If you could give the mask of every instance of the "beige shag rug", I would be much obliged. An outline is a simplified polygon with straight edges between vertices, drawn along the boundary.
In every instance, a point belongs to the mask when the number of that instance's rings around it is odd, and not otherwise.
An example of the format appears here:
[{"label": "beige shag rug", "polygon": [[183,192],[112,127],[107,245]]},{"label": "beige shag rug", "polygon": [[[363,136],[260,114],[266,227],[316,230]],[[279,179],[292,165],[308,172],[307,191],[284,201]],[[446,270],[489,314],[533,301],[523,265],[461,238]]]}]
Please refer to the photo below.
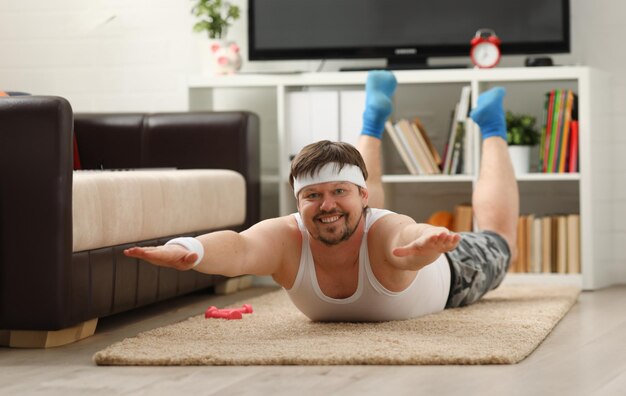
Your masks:
[{"label": "beige shag rug", "polygon": [[315,323],[310,321],[293,306],[283,289],[244,302],[252,305],[255,313],[244,315],[242,320],[205,319],[203,314],[175,324],[145,332],[112,345],[94,355],[94,361],[99,365],[335,365],[510,364],[519,362],[533,352],[574,304],[580,292],[579,288],[569,286],[539,285],[506,285],[489,293],[479,302],[468,307],[446,310],[440,313],[409,320],[378,323]]}]

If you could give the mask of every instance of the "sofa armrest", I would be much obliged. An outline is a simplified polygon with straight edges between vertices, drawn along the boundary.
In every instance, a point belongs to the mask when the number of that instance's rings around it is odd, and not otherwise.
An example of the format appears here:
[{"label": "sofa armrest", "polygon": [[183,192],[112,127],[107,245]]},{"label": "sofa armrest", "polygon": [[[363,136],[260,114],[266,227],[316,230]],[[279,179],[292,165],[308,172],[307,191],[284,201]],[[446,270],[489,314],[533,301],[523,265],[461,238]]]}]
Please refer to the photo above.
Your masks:
[{"label": "sofa armrest", "polygon": [[70,105],[63,97],[19,96],[0,98],[0,329],[9,322],[13,328],[37,328],[39,323],[61,323],[66,314],[66,307],[71,295],[65,286],[71,261],[72,240],[72,110]]}]

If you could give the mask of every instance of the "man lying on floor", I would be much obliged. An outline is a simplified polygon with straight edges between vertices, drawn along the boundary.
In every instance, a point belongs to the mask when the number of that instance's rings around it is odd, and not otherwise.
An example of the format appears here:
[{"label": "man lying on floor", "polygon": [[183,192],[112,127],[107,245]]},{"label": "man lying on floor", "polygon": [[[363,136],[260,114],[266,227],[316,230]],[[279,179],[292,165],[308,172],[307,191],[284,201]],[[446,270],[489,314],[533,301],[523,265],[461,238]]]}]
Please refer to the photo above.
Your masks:
[{"label": "man lying on floor", "polygon": [[369,73],[366,85],[366,106],[358,149],[346,143],[323,141],[306,146],[292,161],[290,179],[297,202],[298,213],[263,221],[240,233],[221,231],[190,238],[176,238],[159,247],[136,247],[125,250],[125,254],[162,266],[228,276],[251,275],[269,275],[284,288],[297,308],[314,321],[379,321],[407,319],[473,303],[502,282],[514,255],[519,204],[517,183],[508,153],[503,105],[504,89],[496,88],[481,94],[471,117],[480,127],[483,140],[480,175],[473,195],[473,207],[479,232],[456,234],[445,228],[417,223],[410,217],[379,208],[384,207],[380,153],[384,124],[393,109],[391,100],[397,84],[392,72],[375,71]]}]

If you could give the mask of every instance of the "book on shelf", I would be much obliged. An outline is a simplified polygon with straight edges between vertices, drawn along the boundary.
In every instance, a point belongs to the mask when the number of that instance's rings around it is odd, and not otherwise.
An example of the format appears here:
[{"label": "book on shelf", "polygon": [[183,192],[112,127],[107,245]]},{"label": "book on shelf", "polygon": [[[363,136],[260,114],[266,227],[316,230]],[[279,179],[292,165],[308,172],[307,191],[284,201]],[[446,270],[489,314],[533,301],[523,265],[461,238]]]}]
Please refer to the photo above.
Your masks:
[{"label": "book on shelf", "polygon": [[419,173],[425,175],[430,174],[431,170],[423,152],[419,145],[419,143],[412,128],[406,119],[402,119],[394,124],[394,126],[399,135],[408,148],[408,153],[417,165]]},{"label": "book on shelf", "polygon": [[517,260],[511,262],[509,272],[575,274],[580,272],[580,215],[576,214],[540,216],[533,214],[519,216],[517,226],[517,245],[518,255]]},{"label": "book on shelf", "polygon": [[525,247],[524,245],[525,253],[525,260],[524,272],[533,272],[533,269],[535,266],[533,251],[534,231],[534,217],[533,213],[523,217],[524,224],[525,238]]},{"label": "book on shelf", "polygon": [[306,92],[292,92],[287,95],[285,100],[286,110],[286,118],[285,129],[289,139],[289,155],[294,156],[307,144],[311,143],[310,113],[309,98]]},{"label": "book on shelf", "polygon": [[547,127],[550,123],[551,115],[551,98],[552,92],[548,92],[545,96],[544,105],[542,115],[542,122],[540,131],[539,152],[539,172],[546,172],[544,167],[545,161],[546,141],[548,138],[549,132]]},{"label": "book on shelf", "polygon": [[409,150],[408,143],[406,143],[403,136],[398,132],[390,120],[385,123],[385,128],[386,132],[390,137],[403,162],[411,175],[419,175],[420,173],[419,167],[416,161],[411,155]]},{"label": "book on shelf", "polygon": [[438,151],[435,147],[432,141],[419,117],[414,117],[412,122],[422,135],[430,153],[431,153],[433,161],[434,161],[437,167],[441,168],[442,164],[442,159]]},{"label": "book on shelf", "polygon": [[541,128],[540,151],[540,170],[545,173],[564,173],[577,171],[578,143],[577,96],[571,89],[554,89],[547,93],[545,97],[542,128]]},{"label": "book on shelf", "polygon": [[339,141],[339,96],[337,91],[311,91],[305,93],[309,95],[310,127],[311,139],[309,143],[316,142],[322,140]]},{"label": "book on shelf", "polygon": [[452,227],[452,231],[457,232],[471,232],[473,229],[473,210],[471,204],[459,204],[454,207],[453,214]]},{"label": "book on shelf", "polygon": [[558,147],[561,131],[563,112],[562,106],[563,102],[563,90],[557,90],[555,94],[554,102],[554,110],[555,112],[552,119],[551,136],[548,148],[549,148],[548,157],[547,172],[551,173],[555,172],[555,164],[556,160],[555,156],[555,152],[558,152]]},{"label": "book on shelf", "polygon": [[363,113],[365,109],[365,102],[366,94],[364,90],[343,90],[339,92],[339,137],[340,141],[349,143],[355,146],[357,146],[361,133],[363,122]]},{"label": "book on shelf", "polygon": [[566,100],[563,126],[561,143],[559,147],[558,166],[558,172],[562,173],[566,172],[566,159],[568,152],[568,146],[571,134],[572,109],[573,107],[574,96],[572,91],[568,89]]},{"label": "book on shelf", "polygon": [[476,137],[479,133],[479,128],[477,124],[469,117],[467,117],[465,125],[466,129],[464,137],[464,151],[463,174],[468,174],[470,175],[475,173],[474,165],[475,159],[475,153]]},{"label": "book on shelf", "polygon": [[411,123],[405,119],[401,119],[393,125],[396,131],[408,148],[407,152],[412,159],[413,162],[417,163],[419,173],[428,175],[441,173],[441,172],[427,146],[420,131]]},{"label": "book on shelf", "polygon": [[430,147],[429,147],[424,134],[415,123],[409,123],[417,139],[420,150],[428,164],[430,174],[440,174],[441,171],[433,155]]},{"label": "book on shelf", "polygon": [[458,122],[454,121],[453,126],[454,130],[451,135],[451,139],[449,140],[446,154],[446,158],[443,173],[451,175],[460,174],[463,174],[464,153],[465,155],[464,146],[466,129],[465,128],[465,122]]},{"label": "book on shelf", "polygon": [[456,116],[459,107],[459,103],[457,102],[450,115],[449,130],[448,138],[444,147],[442,162],[443,160],[442,172],[445,174],[449,174],[452,147],[454,143],[454,139],[456,131]]},{"label": "book on shelf", "polygon": [[542,242],[542,219],[538,217],[533,217],[533,230],[531,252],[533,258],[531,264],[530,272],[534,273],[538,273],[542,272],[542,252],[541,248]]},{"label": "book on shelf", "polygon": [[551,250],[550,273],[557,273],[557,265],[558,243],[558,216],[550,216],[551,226],[551,234],[550,236]]},{"label": "book on shelf", "polygon": [[542,223],[542,243],[541,247],[542,255],[542,263],[541,272],[546,273],[552,272],[551,264],[553,260],[552,253],[552,219],[548,216],[546,216],[541,219]]},{"label": "book on shelf", "polygon": [[471,86],[463,86],[461,92],[459,100],[455,105],[450,125],[450,131],[443,159],[444,164],[443,169],[443,174],[454,174],[469,173],[471,170],[469,155],[472,150],[471,143],[473,140],[471,132],[468,132],[468,119],[471,103]]},{"label": "book on shelf", "polygon": [[581,273],[580,252],[580,215],[576,214],[571,214],[567,216],[567,273]]},{"label": "book on shelf", "polygon": [[567,261],[568,259],[567,254],[568,250],[567,249],[567,217],[562,215],[556,217],[557,219],[557,227],[556,238],[557,242],[556,267],[556,273],[563,274],[567,272]]},{"label": "book on shelf", "polygon": [[292,156],[296,154],[305,146],[311,143],[321,140],[339,141],[339,95],[337,91],[296,91],[290,92],[286,95],[286,121],[285,128],[289,143],[289,155]]},{"label": "book on shelf", "polygon": [[509,272],[516,273],[525,272],[526,260],[526,241],[525,222],[522,216],[518,217],[517,228],[516,242],[517,252],[517,259],[510,262]]},{"label": "book on shelf", "polygon": [[568,162],[568,170],[570,173],[574,173],[578,172],[578,146],[579,142],[578,129],[579,124],[577,120],[573,120],[570,125],[571,129],[571,133]]},{"label": "book on shelf", "polygon": [[533,254],[534,228],[533,229],[534,219],[534,215],[530,215],[526,216],[521,216],[518,218],[517,229],[517,245],[518,255],[517,260],[511,263],[510,272],[518,272],[523,273],[534,272],[532,268],[535,268],[535,258]]}]

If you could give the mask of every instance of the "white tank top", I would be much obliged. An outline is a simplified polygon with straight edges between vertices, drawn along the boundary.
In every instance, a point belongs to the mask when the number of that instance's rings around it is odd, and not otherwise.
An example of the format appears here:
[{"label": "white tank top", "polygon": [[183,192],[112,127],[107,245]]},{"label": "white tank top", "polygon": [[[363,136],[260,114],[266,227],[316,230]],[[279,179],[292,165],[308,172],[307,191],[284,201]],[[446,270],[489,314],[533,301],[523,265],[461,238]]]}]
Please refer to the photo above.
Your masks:
[{"label": "white tank top", "polygon": [[445,308],[450,286],[450,270],[447,260],[443,254],[433,263],[421,269],[414,280],[405,290],[398,292],[389,291],[377,280],[371,268],[368,253],[367,235],[371,225],[380,218],[394,212],[378,209],[368,209],[366,215],[366,224],[359,255],[358,285],[354,294],[346,298],[338,299],[326,296],[320,288],[317,280],[314,263],[309,243],[309,235],[298,212],[294,214],[302,235],[302,249],[298,273],[292,288],[286,290],[294,305],[304,314],[313,321],[382,321],[407,319],[441,311]]}]

